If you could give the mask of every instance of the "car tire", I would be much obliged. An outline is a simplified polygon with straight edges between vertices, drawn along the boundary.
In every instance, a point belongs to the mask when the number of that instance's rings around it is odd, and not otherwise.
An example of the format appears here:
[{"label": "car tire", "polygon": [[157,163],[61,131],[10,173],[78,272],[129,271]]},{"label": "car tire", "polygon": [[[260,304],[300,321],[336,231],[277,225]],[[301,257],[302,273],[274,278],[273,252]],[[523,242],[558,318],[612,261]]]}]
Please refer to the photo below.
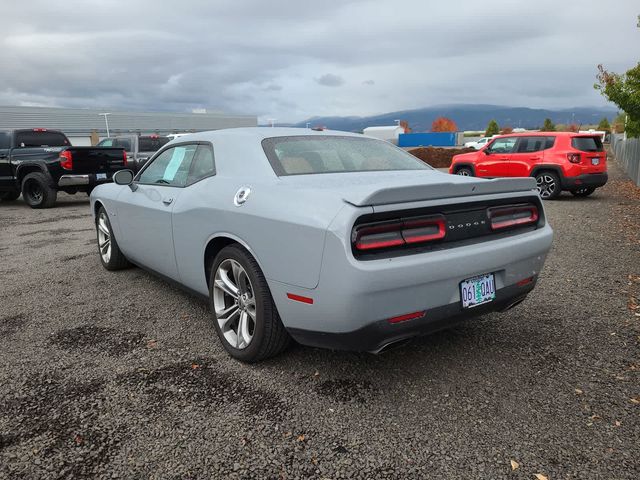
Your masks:
[{"label": "car tire", "polygon": [[214,319],[214,326],[224,348],[232,357],[246,363],[254,363],[274,356],[285,350],[290,343],[291,339],[280,318],[264,275],[255,259],[240,245],[235,244],[223,248],[213,260],[209,284],[210,305]]},{"label": "car tire", "polygon": [[549,171],[544,171],[536,173],[535,178],[539,195],[544,200],[551,200],[556,198],[560,195],[562,190],[561,188],[559,176],[555,172]]},{"label": "car tire", "polygon": [[10,192],[0,192],[0,201],[8,202],[17,200],[21,194],[20,190],[16,192],[12,191],[8,191]]},{"label": "car tire", "polygon": [[466,176],[474,176],[473,173],[473,172],[470,168],[466,167],[461,167],[463,168],[459,168],[456,172],[457,175]]},{"label": "car tire", "polygon": [[55,204],[57,196],[57,192],[50,184],[49,179],[44,173],[38,172],[34,172],[26,175],[22,181],[22,195],[24,200],[30,207],[35,209],[52,207]]},{"label": "car tire", "polygon": [[131,264],[120,250],[112,229],[108,215],[105,208],[101,206],[98,211],[95,222],[96,228],[96,232],[98,243],[98,249],[100,260],[104,268],[111,271],[119,270],[127,268],[131,266]]},{"label": "car tire", "polygon": [[595,192],[596,188],[594,187],[583,187],[571,190],[572,195],[576,196],[577,197],[587,197],[593,193]]}]

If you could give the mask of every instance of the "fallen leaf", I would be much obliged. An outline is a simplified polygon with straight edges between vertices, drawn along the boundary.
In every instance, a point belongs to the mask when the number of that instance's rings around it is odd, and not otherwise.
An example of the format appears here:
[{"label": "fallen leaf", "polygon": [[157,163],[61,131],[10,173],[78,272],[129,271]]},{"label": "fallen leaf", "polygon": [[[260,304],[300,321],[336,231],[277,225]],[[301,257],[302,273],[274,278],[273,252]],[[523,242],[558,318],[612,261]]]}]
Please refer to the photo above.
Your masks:
[{"label": "fallen leaf", "polygon": [[583,390],[576,388],[575,391],[576,394],[580,395],[584,393]]},{"label": "fallen leaf", "polygon": [[297,439],[298,442],[304,442],[305,440],[305,436],[306,435],[302,434],[298,436]]},{"label": "fallen leaf", "polygon": [[315,371],[314,376],[316,377],[320,375],[319,371]]},{"label": "fallen leaf", "polygon": [[621,426],[621,422],[619,421],[615,421],[615,425],[616,427],[620,427]]},{"label": "fallen leaf", "polygon": [[82,444],[84,440],[82,436],[78,434],[77,433],[74,437],[74,441],[77,445],[81,445]]},{"label": "fallen leaf", "polygon": [[542,474],[538,473],[534,475],[535,476],[537,480],[548,480],[548,477]]},{"label": "fallen leaf", "polygon": [[157,340],[149,340],[147,343],[147,348],[154,349],[152,348],[156,348],[157,344]]},{"label": "fallen leaf", "polygon": [[194,363],[192,363],[191,368],[193,370],[195,370],[201,367],[201,365]]},{"label": "fallen leaf", "polygon": [[640,399],[638,398],[632,398],[630,399],[632,403],[636,404],[640,404]]},{"label": "fallen leaf", "polygon": [[511,465],[512,471],[514,471],[520,467],[519,463],[512,459],[511,461],[510,459],[510,463]]}]

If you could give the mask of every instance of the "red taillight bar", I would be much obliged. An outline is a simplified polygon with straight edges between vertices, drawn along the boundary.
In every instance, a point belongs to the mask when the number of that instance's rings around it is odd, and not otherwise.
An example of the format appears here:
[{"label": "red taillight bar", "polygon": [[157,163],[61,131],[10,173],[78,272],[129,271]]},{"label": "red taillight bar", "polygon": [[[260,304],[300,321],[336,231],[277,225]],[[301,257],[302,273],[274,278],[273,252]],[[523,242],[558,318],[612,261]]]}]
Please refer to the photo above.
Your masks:
[{"label": "red taillight bar", "polygon": [[126,152],[127,151],[123,150],[123,164],[125,168],[128,164],[128,161]]},{"label": "red taillight bar", "polygon": [[60,152],[59,157],[61,167],[66,170],[72,170],[73,168],[73,162],[72,153],[69,151],[65,150],[65,151]]},{"label": "red taillight bar", "polygon": [[492,230],[498,230],[511,227],[537,223],[539,217],[538,210],[535,205],[516,205],[514,206],[498,207],[489,209],[488,212]]},{"label": "red taillight bar", "polygon": [[357,250],[368,250],[420,243],[442,239],[446,236],[445,219],[443,215],[436,215],[430,217],[411,219],[380,224],[368,225],[361,226],[356,229],[354,245]]}]

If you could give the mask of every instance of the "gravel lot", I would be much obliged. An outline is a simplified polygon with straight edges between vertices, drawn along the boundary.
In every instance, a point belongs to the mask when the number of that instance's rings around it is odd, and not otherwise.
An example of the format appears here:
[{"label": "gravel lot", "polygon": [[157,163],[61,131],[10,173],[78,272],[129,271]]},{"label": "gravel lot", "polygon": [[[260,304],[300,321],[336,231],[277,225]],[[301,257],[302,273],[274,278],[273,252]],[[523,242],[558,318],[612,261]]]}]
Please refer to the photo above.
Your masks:
[{"label": "gravel lot", "polygon": [[[640,318],[632,308],[640,302],[640,236],[637,226],[638,202],[617,166],[611,165],[612,182],[589,199],[575,199],[569,195],[545,204],[557,236],[538,287],[520,307],[507,313],[491,315],[378,356],[320,350],[297,346],[276,359],[250,367],[231,360],[219,345],[205,304],[139,269],[110,273],[101,268],[86,195],[61,196],[58,208],[42,211],[30,210],[22,201],[0,204],[0,478],[70,478],[94,476],[108,478],[516,478],[629,479],[640,479]],[[512,459],[520,465],[512,472]]]}]

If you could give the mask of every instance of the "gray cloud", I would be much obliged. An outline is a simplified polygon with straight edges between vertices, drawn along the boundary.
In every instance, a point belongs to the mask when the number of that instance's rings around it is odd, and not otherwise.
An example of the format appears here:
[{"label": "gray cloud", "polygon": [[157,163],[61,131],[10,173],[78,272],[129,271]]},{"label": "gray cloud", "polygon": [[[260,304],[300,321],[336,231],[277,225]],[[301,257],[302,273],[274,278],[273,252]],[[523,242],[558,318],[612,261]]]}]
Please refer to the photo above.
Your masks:
[{"label": "gray cloud", "polygon": [[[2,8],[3,27],[0,31],[0,104],[41,105],[170,111],[189,111],[194,108],[253,114],[285,121],[301,120],[316,115],[362,115],[446,103],[468,102],[541,107],[567,107],[605,103],[592,87],[598,62],[620,72],[636,64],[639,52],[631,48],[610,49],[610,45],[639,45],[640,34],[634,2],[617,2],[616,8],[605,8],[595,0],[582,1],[579,8],[549,0],[522,2],[514,9],[505,9],[499,0],[486,0],[481,11],[473,0],[459,0],[455,5],[407,0],[399,10],[393,2],[349,0],[331,3],[323,9],[306,9],[293,0],[246,0],[239,2],[192,0],[181,6],[179,14],[150,0],[66,0],[63,7],[48,0],[5,2]],[[598,38],[607,38],[607,42],[594,41],[594,31]]]},{"label": "gray cloud", "polygon": [[335,87],[343,85],[345,82],[343,78],[337,75],[331,74],[332,73],[327,73],[316,79],[316,82],[320,85],[331,87]]}]

